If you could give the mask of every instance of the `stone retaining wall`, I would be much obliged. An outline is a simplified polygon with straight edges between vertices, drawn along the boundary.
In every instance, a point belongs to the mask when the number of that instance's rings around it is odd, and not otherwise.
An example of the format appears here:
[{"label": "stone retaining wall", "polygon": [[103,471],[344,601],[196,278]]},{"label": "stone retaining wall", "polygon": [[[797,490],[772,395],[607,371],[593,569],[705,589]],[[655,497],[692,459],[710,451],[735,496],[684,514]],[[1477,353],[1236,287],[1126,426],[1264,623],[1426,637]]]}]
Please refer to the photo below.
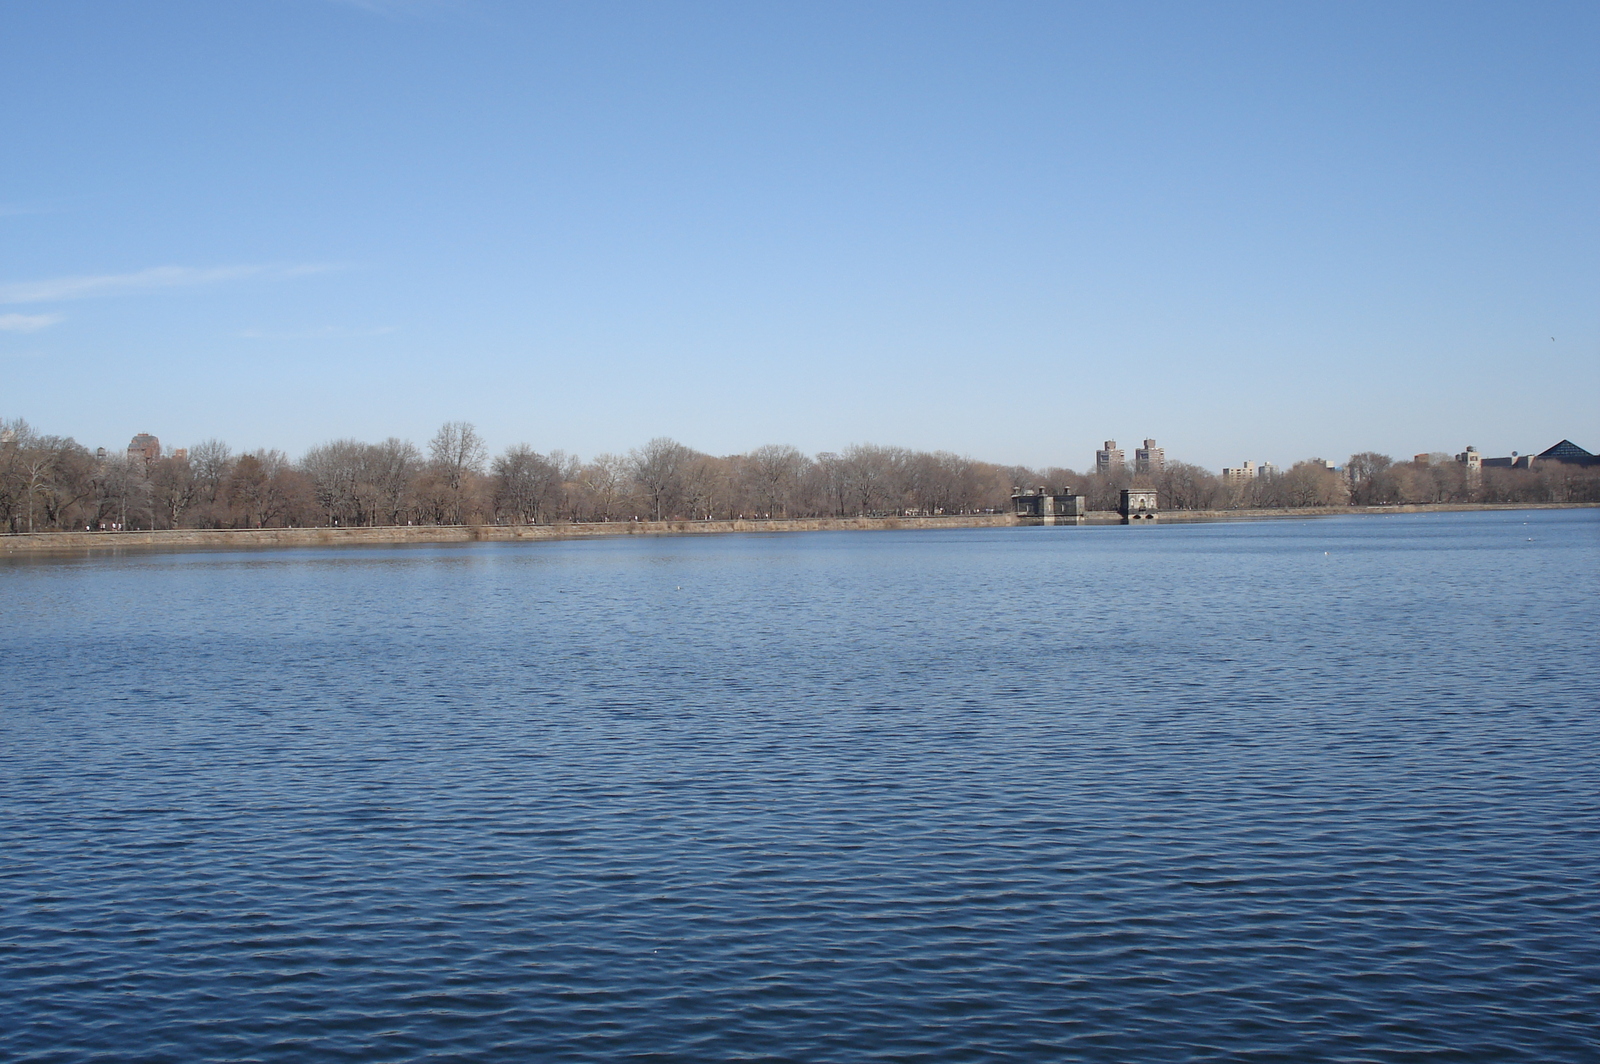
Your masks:
[{"label": "stone retaining wall", "polygon": [[[345,546],[553,540],[622,535],[663,535],[862,530],[973,528],[1039,524],[1004,514],[933,517],[750,519],[714,521],[639,521],[537,525],[393,526],[346,528],[302,528],[104,532],[53,532],[0,534],[0,555],[140,549],[227,549],[320,546]],[[1595,504],[1434,504],[1361,507],[1332,507],[1211,511],[1161,511],[1161,523],[1177,523],[1337,516],[1335,515],[1578,508]],[[1086,525],[1119,524],[1119,514],[1095,511],[1086,515]]]},{"label": "stone retaining wall", "polygon": [[640,521],[538,525],[395,526],[337,528],[292,528],[102,532],[47,532],[0,535],[0,554],[52,553],[134,549],[230,549],[323,546],[346,546],[549,540],[625,535],[671,535],[814,531],[1004,527],[1015,523],[1009,514],[952,517],[740,520],[724,521]]}]

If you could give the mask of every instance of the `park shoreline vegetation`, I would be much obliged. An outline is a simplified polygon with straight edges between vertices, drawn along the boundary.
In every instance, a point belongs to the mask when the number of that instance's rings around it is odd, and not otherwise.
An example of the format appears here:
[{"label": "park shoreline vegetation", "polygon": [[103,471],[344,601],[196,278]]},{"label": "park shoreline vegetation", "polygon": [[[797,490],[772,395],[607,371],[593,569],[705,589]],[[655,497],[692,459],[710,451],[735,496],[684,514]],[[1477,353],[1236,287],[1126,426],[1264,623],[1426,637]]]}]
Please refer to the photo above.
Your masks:
[{"label": "park shoreline vegetation", "polygon": [[[1113,511],[1123,487],[1154,487],[1167,520],[1369,512],[1373,509],[1600,504],[1600,468],[1548,462],[1530,468],[1469,470],[1446,454],[1401,463],[1371,452],[1353,455],[1341,471],[1316,458],[1239,483],[1177,460],[1149,472],[1122,467],[1096,472],[1000,465],[953,454],[865,444],[809,456],[787,445],[768,445],[737,456],[711,456],[659,437],[625,455],[600,455],[586,462],[558,450],[543,454],[522,443],[491,457],[472,424],[444,424],[425,450],[393,437],[375,445],[345,438],[314,447],[296,461],[276,449],[237,454],[223,441],[209,440],[167,457],[92,451],[71,439],[43,434],[20,420],[0,423],[0,532],[10,544],[45,534],[78,536],[111,534],[123,544],[135,533],[294,531],[294,542],[320,542],[312,531],[344,532],[388,529],[389,542],[546,538],[626,532],[804,530],[825,527],[966,527],[1010,524],[1011,495],[1018,487],[1084,495],[1090,511]],[[216,543],[241,541],[223,534]]]}]

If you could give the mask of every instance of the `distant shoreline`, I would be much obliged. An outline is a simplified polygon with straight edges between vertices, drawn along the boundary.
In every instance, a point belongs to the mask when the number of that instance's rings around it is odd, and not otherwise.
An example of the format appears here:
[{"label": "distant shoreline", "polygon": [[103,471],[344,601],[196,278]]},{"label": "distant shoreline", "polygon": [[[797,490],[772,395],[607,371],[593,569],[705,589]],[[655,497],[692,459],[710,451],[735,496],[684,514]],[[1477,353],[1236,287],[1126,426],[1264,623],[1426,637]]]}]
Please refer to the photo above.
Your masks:
[{"label": "distant shoreline", "polygon": [[[546,525],[430,525],[243,529],[189,529],[111,532],[45,532],[0,534],[0,556],[31,554],[75,554],[106,551],[268,548],[553,541],[632,535],[666,536],[712,534],[1020,527],[1036,523],[1007,513],[949,516],[586,522],[563,522]],[[1361,507],[1321,507],[1233,510],[1163,511],[1159,521],[1169,524],[1227,522],[1377,514],[1594,508],[1594,503],[1538,504],[1415,504]],[[1085,526],[1118,525],[1116,512],[1094,512],[1086,516]]]}]

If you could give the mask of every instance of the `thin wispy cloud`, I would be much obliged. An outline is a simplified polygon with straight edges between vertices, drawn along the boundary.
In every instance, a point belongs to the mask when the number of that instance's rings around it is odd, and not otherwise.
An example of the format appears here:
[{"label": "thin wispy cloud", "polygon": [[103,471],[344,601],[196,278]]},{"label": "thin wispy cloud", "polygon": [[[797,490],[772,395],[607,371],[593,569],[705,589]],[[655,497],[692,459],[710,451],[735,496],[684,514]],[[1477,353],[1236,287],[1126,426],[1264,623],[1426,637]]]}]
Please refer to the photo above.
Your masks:
[{"label": "thin wispy cloud", "polygon": [[291,331],[244,330],[237,334],[242,339],[286,340],[341,339],[352,338],[369,338],[392,334],[397,331],[395,327],[387,326],[368,328],[354,328],[339,326],[326,326],[315,329]]},{"label": "thin wispy cloud", "polygon": [[285,278],[325,272],[339,268],[328,263],[288,266],[244,265],[200,268],[175,266],[155,267],[129,273],[66,277],[28,282],[0,284],[0,304],[23,304],[142,293],[175,288],[203,286],[250,278]]},{"label": "thin wispy cloud", "polygon": [[0,332],[31,333],[46,328],[63,320],[61,315],[50,314],[32,315],[9,313],[0,315]]}]

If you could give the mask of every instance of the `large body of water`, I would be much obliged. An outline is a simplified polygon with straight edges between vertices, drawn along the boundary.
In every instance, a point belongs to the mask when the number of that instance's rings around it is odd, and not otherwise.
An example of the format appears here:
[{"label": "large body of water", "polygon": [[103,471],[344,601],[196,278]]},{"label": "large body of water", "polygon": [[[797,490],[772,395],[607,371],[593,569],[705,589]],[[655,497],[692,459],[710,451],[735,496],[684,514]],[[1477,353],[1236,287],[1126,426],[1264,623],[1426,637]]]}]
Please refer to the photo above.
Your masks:
[{"label": "large body of water", "polygon": [[1373,1061],[1596,1062],[1600,1048],[1600,510],[1371,517],[1199,526],[638,538],[529,545],[173,554],[0,563],[0,1056],[7,1061]]}]

